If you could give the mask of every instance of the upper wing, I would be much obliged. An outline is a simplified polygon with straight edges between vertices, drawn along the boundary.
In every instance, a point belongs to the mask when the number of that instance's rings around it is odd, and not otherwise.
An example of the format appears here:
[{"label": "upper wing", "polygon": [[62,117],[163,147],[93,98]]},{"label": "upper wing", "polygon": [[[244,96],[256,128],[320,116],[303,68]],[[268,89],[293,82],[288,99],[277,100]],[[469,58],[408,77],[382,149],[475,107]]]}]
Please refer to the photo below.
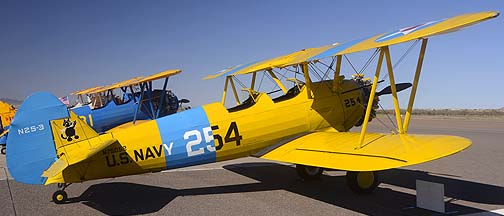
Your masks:
[{"label": "upper wing", "polygon": [[178,69],[173,69],[175,70],[168,70],[149,76],[145,77],[141,76],[122,81],[112,84],[105,86],[100,86],[86,89],[71,93],[72,95],[76,95],[91,94],[103,92],[123,87],[127,87],[145,82],[147,82],[168,77],[176,75],[182,72]]},{"label": "upper wing", "polygon": [[428,22],[421,24],[404,28],[398,30],[348,42],[346,43],[329,45],[315,48],[309,48],[275,58],[265,60],[237,66],[229,68],[208,76],[202,79],[210,79],[222,76],[229,76],[250,73],[265,70],[272,68],[281,68],[306,62],[314,61],[332,56],[340,55],[367,50],[405,42],[422,38],[427,38],[432,36],[456,31],[466,27],[498,16],[500,12],[492,11],[486,12],[472,13],[441,20]]},{"label": "upper wing", "polygon": [[71,93],[71,95],[80,95],[89,94],[87,93],[92,92],[99,89],[104,88],[104,86],[97,86],[95,87],[89,88],[81,90],[74,92]]},{"label": "upper wing", "polygon": [[417,164],[441,158],[458,152],[470,146],[472,142],[468,139],[454,136],[440,135],[425,135],[397,134],[397,135],[373,133],[367,134],[362,148],[357,148],[359,139],[360,133],[342,132],[314,132],[287,142],[276,148],[264,153],[259,157],[261,158],[297,164],[352,171],[372,171],[388,169]]},{"label": "upper wing", "polygon": [[428,22],[421,24],[404,28],[394,31],[346,43],[344,43],[307,60],[311,61],[328,57],[362,51],[371,49],[405,42],[413,40],[456,31],[468,26],[473,25],[478,23],[498,16],[500,12],[491,11],[477,13],[465,14],[441,20]]},{"label": "upper wing", "polygon": [[132,84],[139,84],[143,82],[147,82],[159,79],[165,78],[176,75],[182,72],[181,71],[180,69],[175,69],[173,70],[168,70],[149,76],[137,81],[134,83]]},{"label": "upper wing", "polygon": [[255,62],[243,65],[240,65],[233,67],[220,71],[215,74],[206,76],[202,79],[206,80],[211,79],[223,76],[237,75],[244,74],[275,68],[296,64],[303,62],[332,48],[336,45],[328,45],[322,47],[312,48],[308,48],[295,52],[281,56],[270,59]]}]

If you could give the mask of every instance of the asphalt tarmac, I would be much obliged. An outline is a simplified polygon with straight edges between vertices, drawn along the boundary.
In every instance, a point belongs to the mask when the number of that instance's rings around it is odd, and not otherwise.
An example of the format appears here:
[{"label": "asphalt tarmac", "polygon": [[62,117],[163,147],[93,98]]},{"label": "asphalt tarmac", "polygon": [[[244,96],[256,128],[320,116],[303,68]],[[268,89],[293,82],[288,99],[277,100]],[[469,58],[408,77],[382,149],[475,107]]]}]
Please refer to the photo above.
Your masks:
[{"label": "asphalt tarmac", "polygon": [[[325,171],[321,180],[308,182],[299,179],[293,166],[254,158],[248,158],[156,173],[93,181],[72,185],[66,189],[70,199],[68,204],[57,205],[51,201],[52,193],[56,190],[56,186],[39,186],[20,184],[6,177],[5,155],[0,156],[0,215],[131,215],[141,214],[166,215],[356,215],[439,215],[439,213],[416,208],[415,183],[417,179],[444,184],[445,190],[446,212],[452,215],[461,215],[482,212],[492,215],[497,215],[486,211],[504,209],[504,120],[416,119],[412,119],[410,133],[439,134],[447,134],[467,137],[473,141],[473,145],[468,149],[455,155],[419,165],[380,172],[382,183],[372,195],[354,195],[344,184],[344,171]],[[374,119],[370,126],[371,131],[387,131],[387,128]],[[383,122],[390,125],[386,117]]]}]

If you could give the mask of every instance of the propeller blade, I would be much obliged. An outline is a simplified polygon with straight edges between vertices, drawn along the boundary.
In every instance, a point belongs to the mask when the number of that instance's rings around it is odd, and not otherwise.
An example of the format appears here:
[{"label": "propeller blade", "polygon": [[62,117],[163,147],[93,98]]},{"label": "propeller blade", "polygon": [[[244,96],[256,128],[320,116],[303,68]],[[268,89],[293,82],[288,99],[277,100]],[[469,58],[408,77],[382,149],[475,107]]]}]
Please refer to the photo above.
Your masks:
[{"label": "propeller blade", "polygon": [[[410,83],[400,83],[395,85],[396,87],[396,91],[399,92],[404,90],[412,86],[412,84]],[[379,96],[388,94],[392,94],[391,86],[387,86],[379,92],[376,93],[376,96]]]}]

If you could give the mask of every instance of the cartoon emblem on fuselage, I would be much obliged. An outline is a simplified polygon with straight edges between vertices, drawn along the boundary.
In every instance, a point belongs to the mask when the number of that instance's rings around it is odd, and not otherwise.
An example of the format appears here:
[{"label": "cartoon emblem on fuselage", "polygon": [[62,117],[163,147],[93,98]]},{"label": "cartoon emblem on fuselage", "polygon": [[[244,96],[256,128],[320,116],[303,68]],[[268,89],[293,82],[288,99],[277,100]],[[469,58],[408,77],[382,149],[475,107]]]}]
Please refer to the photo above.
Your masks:
[{"label": "cartoon emblem on fuselage", "polygon": [[65,128],[65,132],[66,137],[62,134],[61,133],[61,138],[65,139],[69,142],[73,140],[74,139],[79,139],[79,137],[75,132],[76,121],[74,120],[72,123],[70,119],[66,119],[65,121],[64,119],[63,125]]}]

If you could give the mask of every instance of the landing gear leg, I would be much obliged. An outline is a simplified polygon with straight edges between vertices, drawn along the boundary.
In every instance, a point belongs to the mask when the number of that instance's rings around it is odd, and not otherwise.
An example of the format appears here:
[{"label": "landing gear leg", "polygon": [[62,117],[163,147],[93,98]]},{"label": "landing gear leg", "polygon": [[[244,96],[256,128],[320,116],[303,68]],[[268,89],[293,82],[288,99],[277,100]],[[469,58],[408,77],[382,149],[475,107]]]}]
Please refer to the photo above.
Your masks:
[{"label": "landing gear leg", "polygon": [[373,192],[376,187],[380,184],[378,176],[378,173],[375,171],[347,171],[346,176],[346,182],[347,186],[351,189],[352,192],[359,194],[369,194]]},{"label": "landing gear leg", "polygon": [[58,189],[57,191],[53,193],[52,199],[54,203],[59,204],[61,204],[65,203],[68,199],[67,193],[64,190],[72,183],[58,183]]},{"label": "landing gear leg", "polygon": [[323,172],[323,168],[319,167],[310,166],[304,165],[296,164],[296,169],[299,176],[303,179],[307,181],[312,180],[320,179],[321,176]]}]

